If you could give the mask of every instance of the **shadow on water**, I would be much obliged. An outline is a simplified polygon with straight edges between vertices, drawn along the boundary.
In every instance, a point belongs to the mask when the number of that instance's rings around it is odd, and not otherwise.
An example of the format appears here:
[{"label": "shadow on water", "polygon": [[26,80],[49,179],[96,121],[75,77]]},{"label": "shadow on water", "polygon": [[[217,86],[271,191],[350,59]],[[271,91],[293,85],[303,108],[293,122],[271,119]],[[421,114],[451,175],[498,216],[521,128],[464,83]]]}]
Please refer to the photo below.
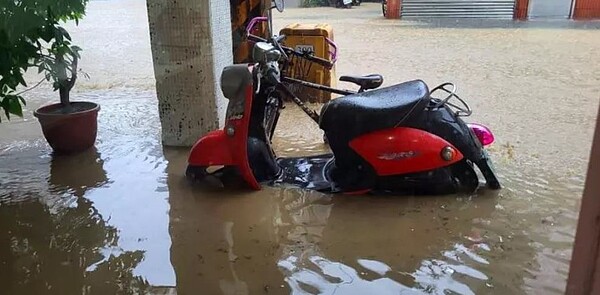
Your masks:
[{"label": "shadow on water", "polygon": [[[119,238],[118,229],[110,225],[94,206],[93,202],[83,196],[86,191],[100,186],[108,182],[100,154],[93,149],[75,156],[52,156],[50,162],[50,175],[47,180],[48,190],[54,197],[47,197],[44,186],[33,187],[27,192],[17,192],[21,195],[15,195],[1,191],[0,204],[0,274],[0,285],[7,294],[98,294],[141,293],[147,288],[147,282],[140,276],[134,275],[133,271],[144,258],[144,251],[109,251],[117,246]],[[33,161],[47,161],[43,158],[34,157]],[[30,181],[44,181],[38,178]]]}]

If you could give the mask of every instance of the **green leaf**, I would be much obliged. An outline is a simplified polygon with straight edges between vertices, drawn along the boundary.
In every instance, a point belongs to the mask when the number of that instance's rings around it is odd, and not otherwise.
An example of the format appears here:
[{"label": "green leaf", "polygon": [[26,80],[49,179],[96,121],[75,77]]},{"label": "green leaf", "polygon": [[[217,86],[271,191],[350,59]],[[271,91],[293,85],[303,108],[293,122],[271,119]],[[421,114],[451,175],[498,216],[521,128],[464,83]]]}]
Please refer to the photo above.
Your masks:
[{"label": "green leaf", "polygon": [[15,78],[19,80],[17,81],[24,86],[27,87],[27,84],[22,75],[15,75]]},{"label": "green leaf", "polygon": [[22,117],[23,113],[22,112],[22,107],[20,101],[21,97],[20,96],[10,95],[6,95],[0,105],[3,108],[8,119],[10,119],[10,114],[13,114]]},{"label": "green leaf", "polygon": [[58,29],[65,38],[70,41],[72,40],[71,37],[67,31],[62,27],[58,27]]},{"label": "green leaf", "polygon": [[40,28],[39,36],[40,38],[41,39],[46,42],[50,42],[53,38],[53,36],[52,27],[45,26]]},{"label": "green leaf", "polygon": [[25,106],[26,106],[26,102],[24,98],[21,96],[17,96],[21,103]]},{"label": "green leaf", "polygon": [[9,113],[16,115],[20,117],[23,117],[22,108],[21,104],[17,96],[10,96],[5,98],[5,99],[10,98],[8,104],[8,108],[7,108]]},{"label": "green leaf", "polygon": [[60,21],[74,21],[78,24],[80,19],[84,16],[86,6],[89,0],[0,0],[0,91],[0,110],[4,110],[9,115],[19,115],[23,112],[21,106],[25,104],[25,100],[13,94],[22,85],[28,87],[23,75],[30,67],[38,67],[37,72],[45,77],[51,83],[67,79],[72,66],[72,59],[80,56],[81,48],[72,44],[72,37]]},{"label": "green leaf", "polygon": [[70,54],[73,54],[71,55],[80,59],[81,57],[79,53],[79,52],[74,51]]},{"label": "green leaf", "polygon": [[10,120],[9,102],[10,99],[9,96],[6,96],[0,103],[0,107],[3,109],[8,120]]}]

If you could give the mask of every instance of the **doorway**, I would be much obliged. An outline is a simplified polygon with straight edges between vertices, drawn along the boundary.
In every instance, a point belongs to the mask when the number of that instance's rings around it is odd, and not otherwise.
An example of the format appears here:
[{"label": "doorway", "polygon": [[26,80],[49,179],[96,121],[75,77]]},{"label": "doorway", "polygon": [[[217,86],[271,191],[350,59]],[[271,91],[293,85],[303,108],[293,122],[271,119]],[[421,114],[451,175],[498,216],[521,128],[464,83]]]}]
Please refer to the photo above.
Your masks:
[{"label": "doorway", "polygon": [[530,0],[529,7],[529,12],[528,14],[529,18],[541,18],[564,19],[569,19],[572,5],[572,0]]}]

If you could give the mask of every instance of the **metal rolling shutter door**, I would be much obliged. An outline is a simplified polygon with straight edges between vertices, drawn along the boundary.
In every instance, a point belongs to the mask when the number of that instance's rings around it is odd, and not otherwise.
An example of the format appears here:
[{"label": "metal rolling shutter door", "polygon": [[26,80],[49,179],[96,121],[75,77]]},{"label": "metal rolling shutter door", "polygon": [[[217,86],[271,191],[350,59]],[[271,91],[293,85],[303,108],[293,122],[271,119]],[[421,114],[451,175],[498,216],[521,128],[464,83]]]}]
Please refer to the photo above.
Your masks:
[{"label": "metal rolling shutter door", "polygon": [[431,18],[435,17],[444,18],[489,18],[512,19],[514,11],[515,0],[402,0],[401,14],[403,18],[413,18],[417,17],[426,18]]}]

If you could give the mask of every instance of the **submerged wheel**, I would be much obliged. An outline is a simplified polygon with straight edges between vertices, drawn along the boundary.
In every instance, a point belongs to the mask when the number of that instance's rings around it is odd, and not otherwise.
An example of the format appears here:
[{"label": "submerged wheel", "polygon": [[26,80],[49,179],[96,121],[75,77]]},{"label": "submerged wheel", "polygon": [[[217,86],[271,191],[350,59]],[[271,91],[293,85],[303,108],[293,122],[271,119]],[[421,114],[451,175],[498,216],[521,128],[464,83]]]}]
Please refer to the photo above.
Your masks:
[{"label": "submerged wheel", "polygon": [[188,165],[187,169],[186,170],[186,176],[189,180],[196,181],[201,181],[206,178],[209,174],[207,170],[208,166],[194,166]]},{"label": "submerged wheel", "polygon": [[464,160],[450,167],[452,175],[458,183],[457,184],[460,189],[461,190],[469,192],[473,192],[479,188],[479,179],[474,169],[473,164],[468,161]]},{"label": "submerged wheel", "polygon": [[186,170],[186,178],[192,182],[207,182],[220,187],[238,185],[241,179],[238,172],[236,168],[232,166],[195,166],[189,165]]}]

